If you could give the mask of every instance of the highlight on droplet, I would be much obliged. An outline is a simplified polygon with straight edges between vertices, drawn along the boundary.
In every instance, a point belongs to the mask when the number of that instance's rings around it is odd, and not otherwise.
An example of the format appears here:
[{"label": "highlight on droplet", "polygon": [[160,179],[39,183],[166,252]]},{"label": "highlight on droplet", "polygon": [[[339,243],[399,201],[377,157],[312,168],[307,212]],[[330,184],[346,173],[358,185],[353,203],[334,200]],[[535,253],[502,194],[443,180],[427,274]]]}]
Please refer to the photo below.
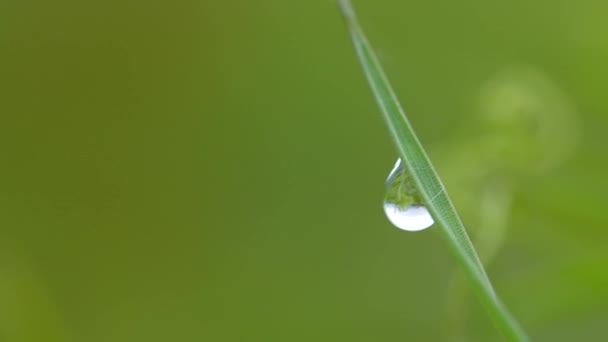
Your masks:
[{"label": "highlight on droplet", "polygon": [[400,229],[408,231],[418,231],[423,230],[431,226],[434,222],[434,221],[427,209],[421,205],[410,205],[406,207],[401,207],[398,205],[385,201],[383,206],[386,216],[393,225]]}]

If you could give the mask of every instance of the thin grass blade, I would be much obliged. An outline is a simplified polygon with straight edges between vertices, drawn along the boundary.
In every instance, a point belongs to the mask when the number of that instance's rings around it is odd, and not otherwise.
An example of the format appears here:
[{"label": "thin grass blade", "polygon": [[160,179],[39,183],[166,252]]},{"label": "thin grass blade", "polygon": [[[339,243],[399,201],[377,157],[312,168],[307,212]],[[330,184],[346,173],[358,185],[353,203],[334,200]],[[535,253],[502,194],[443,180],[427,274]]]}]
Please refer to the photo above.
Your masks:
[{"label": "thin grass blade", "polygon": [[528,341],[526,334],[498,298],[469,237],[451,201],[430,160],[424,150],[404,112],[358,22],[349,0],[341,0],[339,4],[347,25],[358,59],[387,125],[392,139],[407,170],[418,189],[425,204],[435,221],[466,276],[473,290],[505,338],[511,341]]}]

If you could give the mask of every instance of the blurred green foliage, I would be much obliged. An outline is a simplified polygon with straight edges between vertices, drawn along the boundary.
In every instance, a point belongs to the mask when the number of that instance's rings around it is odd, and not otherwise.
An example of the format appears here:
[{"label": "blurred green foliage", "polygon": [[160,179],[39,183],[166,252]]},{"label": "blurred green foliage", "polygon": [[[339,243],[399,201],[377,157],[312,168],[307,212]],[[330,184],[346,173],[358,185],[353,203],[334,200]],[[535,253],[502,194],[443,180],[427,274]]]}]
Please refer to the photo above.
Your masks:
[{"label": "blurred green foliage", "polygon": [[[412,235],[391,227],[382,213],[383,183],[396,155],[359,69],[334,1],[181,1],[171,2],[109,1],[101,2],[6,0],[0,4],[0,150],[2,157],[0,204],[0,341],[394,341],[490,341],[500,339],[475,301],[454,290],[454,265],[433,229]],[[409,115],[467,225],[487,249],[489,273],[503,299],[537,341],[604,341],[608,309],[606,182],[606,111],[607,3],[599,0],[490,2],[468,0],[456,2],[355,1],[360,16]],[[452,311],[460,314],[457,333],[450,326]]]}]

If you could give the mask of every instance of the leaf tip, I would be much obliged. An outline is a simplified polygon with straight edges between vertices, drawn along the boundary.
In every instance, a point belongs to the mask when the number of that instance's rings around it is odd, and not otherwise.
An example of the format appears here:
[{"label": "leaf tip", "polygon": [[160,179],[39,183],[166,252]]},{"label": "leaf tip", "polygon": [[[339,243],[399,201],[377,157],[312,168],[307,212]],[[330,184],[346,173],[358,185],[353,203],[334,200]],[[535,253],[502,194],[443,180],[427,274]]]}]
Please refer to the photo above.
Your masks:
[{"label": "leaf tip", "polygon": [[355,19],[355,13],[351,4],[350,0],[338,0],[338,4],[342,14],[347,20],[351,20]]}]

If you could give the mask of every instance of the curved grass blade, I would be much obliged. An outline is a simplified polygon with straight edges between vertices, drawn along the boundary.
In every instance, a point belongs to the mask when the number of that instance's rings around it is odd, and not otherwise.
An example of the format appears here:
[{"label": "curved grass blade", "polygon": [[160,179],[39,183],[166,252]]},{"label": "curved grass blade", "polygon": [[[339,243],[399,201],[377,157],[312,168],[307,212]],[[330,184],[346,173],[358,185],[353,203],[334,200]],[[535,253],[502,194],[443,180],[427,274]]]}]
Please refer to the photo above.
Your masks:
[{"label": "curved grass blade", "polygon": [[365,75],[382,113],[400,157],[419,192],[425,204],[435,221],[466,276],[475,293],[496,325],[499,330],[508,341],[528,341],[526,334],[498,298],[468,235],[436,172],[399,103],[372,49],[359,25],[349,0],[340,0],[340,7],[348,28],[356,53]]}]

